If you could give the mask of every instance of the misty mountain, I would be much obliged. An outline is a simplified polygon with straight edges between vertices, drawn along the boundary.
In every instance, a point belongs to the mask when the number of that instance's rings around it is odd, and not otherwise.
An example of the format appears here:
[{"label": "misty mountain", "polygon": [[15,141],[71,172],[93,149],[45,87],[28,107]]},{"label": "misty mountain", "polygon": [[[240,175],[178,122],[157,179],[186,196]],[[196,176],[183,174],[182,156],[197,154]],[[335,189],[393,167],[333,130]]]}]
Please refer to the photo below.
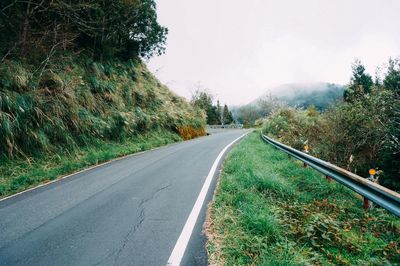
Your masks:
[{"label": "misty mountain", "polygon": [[294,83],[281,85],[268,90],[265,94],[246,105],[230,108],[233,114],[234,119],[240,123],[251,125],[258,119],[269,115],[276,108],[283,105],[304,109],[312,105],[316,107],[317,110],[323,111],[343,99],[343,94],[345,87],[341,85],[321,82],[316,82],[314,83]]},{"label": "misty mountain", "polygon": [[319,110],[324,110],[328,108],[337,102],[342,100],[345,87],[341,85],[322,82],[317,82],[315,83],[294,83],[281,85],[272,89],[267,93],[253,102],[254,103],[266,97],[271,97],[275,98],[280,102],[292,107],[305,108],[309,106],[313,105]]}]

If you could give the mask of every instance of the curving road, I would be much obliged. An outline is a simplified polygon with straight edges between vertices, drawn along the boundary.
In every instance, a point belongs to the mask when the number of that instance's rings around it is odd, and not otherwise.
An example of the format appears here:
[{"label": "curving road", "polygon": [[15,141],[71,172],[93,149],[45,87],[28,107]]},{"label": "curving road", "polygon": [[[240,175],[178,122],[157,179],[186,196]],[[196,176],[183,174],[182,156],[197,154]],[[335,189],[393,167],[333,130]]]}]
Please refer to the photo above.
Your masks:
[{"label": "curving road", "polygon": [[[0,201],[0,265],[166,265],[199,194],[205,180],[215,160],[224,147],[246,132],[245,130],[220,130],[209,136],[168,146],[112,162],[5,200]],[[205,241],[202,229],[206,213],[206,206],[214,191],[216,178],[214,177],[180,265],[207,265],[206,251],[204,247]]]}]

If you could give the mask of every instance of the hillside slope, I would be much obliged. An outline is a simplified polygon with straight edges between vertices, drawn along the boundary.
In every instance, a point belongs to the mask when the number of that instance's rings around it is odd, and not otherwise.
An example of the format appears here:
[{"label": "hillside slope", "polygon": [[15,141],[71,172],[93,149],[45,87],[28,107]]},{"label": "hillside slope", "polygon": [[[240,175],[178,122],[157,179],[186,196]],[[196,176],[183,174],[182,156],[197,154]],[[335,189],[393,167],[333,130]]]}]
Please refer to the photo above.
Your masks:
[{"label": "hillside slope", "polygon": [[0,123],[0,154],[12,157],[57,149],[59,146],[68,147],[89,144],[96,139],[105,139],[120,140],[130,135],[160,128],[172,131],[176,131],[178,127],[189,126],[196,128],[202,128],[203,124],[202,115],[183,99],[158,82],[141,62],[130,61],[126,63],[120,62],[103,64],[90,61],[84,62],[64,61],[44,72],[39,78],[30,66],[23,66],[14,62],[7,62],[0,66]]},{"label": "hillside slope", "polygon": [[[47,66],[45,70],[15,61],[5,61],[0,66],[0,161],[0,195],[5,195],[57,176],[103,160],[170,142],[180,138],[188,139],[204,134],[205,117],[203,112],[195,108],[183,98],[172,92],[158,81],[147,69],[144,63],[139,60],[105,62],[101,64],[90,59],[65,57]],[[46,170],[42,165],[54,166],[55,155],[59,158],[66,156],[65,160],[77,162],[76,166],[64,170],[57,171],[53,174],[44,178]],[[79,163],[79,157],[86,157],[81,154],[95,149],[101,158],[91,158],[90,162]],[[127,148],[141,142],[152,143],[153,138],[158,138],[157,142],[143,147]],[[104,152],[111,147],[121,147],[106,156],[100,156],[100,152]],[[39,169],[35,179],[31,172],[33,165]],[[15,166],[23,165],[22,169]]]}]

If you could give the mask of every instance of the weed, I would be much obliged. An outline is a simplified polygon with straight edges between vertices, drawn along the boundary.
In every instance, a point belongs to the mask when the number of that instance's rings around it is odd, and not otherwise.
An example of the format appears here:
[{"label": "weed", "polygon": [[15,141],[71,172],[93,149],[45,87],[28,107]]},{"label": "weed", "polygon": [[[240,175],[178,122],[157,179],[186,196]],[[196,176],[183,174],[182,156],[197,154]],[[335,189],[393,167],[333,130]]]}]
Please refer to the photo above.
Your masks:
[{"label": "weed", "polygon": [[220,178],[214,201],[211,206],[207,230],[209,236],[208,249],[211,264],[238,265],[383,265],[397,264],[400,260],[399,241],[400,224],[398,218],[377,207],[369,213],[362,211],[362,201],[350,190],[337,183],[328,183],[322,175],[309,168],[303,168],[301,164],[294,160],[288,160],[287,155],[263,142],[257,132],[251,134],[235,146],[225,162]]}]

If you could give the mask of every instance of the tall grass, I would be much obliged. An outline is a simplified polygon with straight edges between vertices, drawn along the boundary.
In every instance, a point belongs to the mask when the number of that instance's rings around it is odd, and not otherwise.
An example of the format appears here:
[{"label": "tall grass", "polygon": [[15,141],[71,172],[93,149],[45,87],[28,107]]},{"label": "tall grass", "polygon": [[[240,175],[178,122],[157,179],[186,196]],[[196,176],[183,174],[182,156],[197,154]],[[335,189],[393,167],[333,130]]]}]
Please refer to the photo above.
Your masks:
[{"label": "tall grass", "polygon": [[178,127],[188,126],[198,130],[204,127],[204,115],[182,98],[177,96],[156,80],[148,71],[143,63],[134,61],[98,63],[91,60],[79,62],[66,58],[49,67],[42,73],[34,72],[33,67],[15,62],[6,62],[0,65],[0,156],[11,158],[29,156],[89,145],[99,140],[122,140],[131,136],[152,130],[163,129],[178,132]]},{"label": "tall grass", "polygon": [[[176,140],[176,137],[187,139],[204,134],[205,116],[203,112],[172,92],[152,75],[141,61],[126,61],[98,62],[82,57],[71,56],[52,61],[43,69],[16,61],[4,61],[0,65],[0,195],[6,195],[54,177],[58,174],[69,172],[69,168],[58,170],[48,175],[43,171],[39,171],[40,177],[29,170],[30,165],[54,165],[53,159],[57,161],[58,156],[74,161],[76,155],[83,151],[94,149],[109,148],[110,143],[121,148],[121,152],[109,153],[111,157],[124,154],[123,145],[140,145],[141,137],[157,131],[163,135],[167,134],[166,141]],[[24,174],[16,174],[9,168],[24,164]],[[187,134],[181,128],[190,128],[193,134]],[[98,160],[105,160],[104,154],[99,154]],[[74,165],[87,165],[85,160]],[[147,145],[148,139],[142,145]],[[91,159],[89,164],[95,163]],[[75,166],[70,169],[79,169]],[[135,152],[136,148],[129,151]]]},{"label": "tall grass", "polygon": [[309,168],[303,168],[300,162],[288,159],[286,154],[263,142],[257,133],[252,133],[238,144],[232,151],[226,161],[219,182],[214,201],[211,206],[207,230],[209,240],[207,246],[212,264],[225,265],[386,265],[395,264],[400,261],[400,222],[396,217],[379,208],[375,208],[371,213],[365,213],[362,208],[362,200],[353,192],[337,183],[330,183],[319,173]]}]

